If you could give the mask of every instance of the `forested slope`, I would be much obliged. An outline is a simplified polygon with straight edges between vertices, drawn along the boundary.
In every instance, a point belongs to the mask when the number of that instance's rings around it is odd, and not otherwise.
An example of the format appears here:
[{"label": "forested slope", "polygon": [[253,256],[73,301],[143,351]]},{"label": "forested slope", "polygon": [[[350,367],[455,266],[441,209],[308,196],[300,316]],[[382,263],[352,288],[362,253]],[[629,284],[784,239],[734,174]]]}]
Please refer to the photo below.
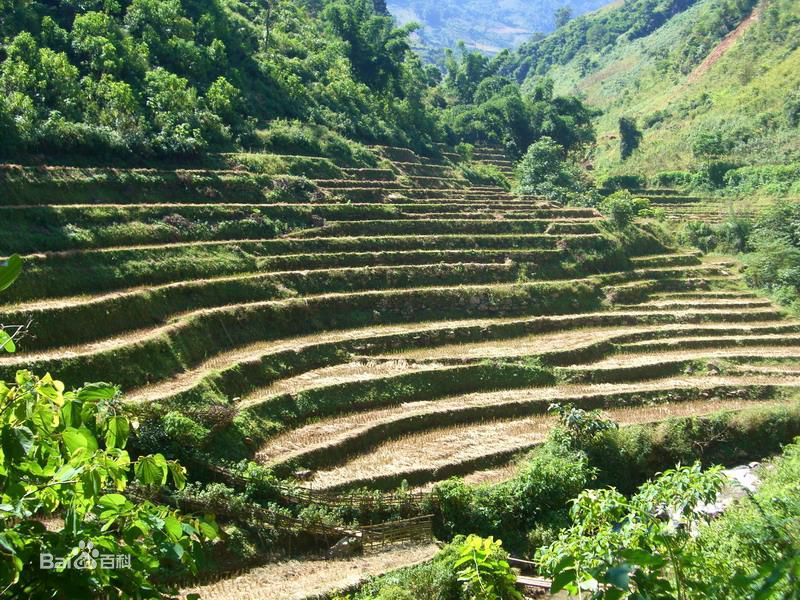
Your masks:
[{"label": "forested slope", "polygon": [[190,154],[229,144],[253,144],[255,123],[270,119],[293,118],[328,126],[343,134],[366,139],[424,144],[436,133],[425,107],[424,93],[435,82],[408,47],[408,30],[395,28],[391,18],[374,12],[372,0],[318,2],[211,0],[134,0],[76,2],[72,1],[2,4],[0,70],[0,147],[6,151],[33,149],[45,152],[112,151],[119,153]]},{"label": "forested slope", "polygon": [[3,7],[0,40],[0,154],[10,156],[85,157],[88,161],[138,158],[201,157],[213,152],[249,149],[308,155],[320,154],[353,164],[353,154],[365,155],[349,141],[400,145],[435,155],[436,142],[510,144],[517,154],[542,135],[550,135],[570,147],[569,129],[585,129],[589,122],[581,102],[544,95],[523,96],[519,85],[509,78],[497,79],[483,56],[460,56],[449,59],[446,76],[411,51],[411,27],[398,27],[381,2],[370,0],[279,0],[272,2],[225,0],[123,0],[108,2],[12,3]]}]

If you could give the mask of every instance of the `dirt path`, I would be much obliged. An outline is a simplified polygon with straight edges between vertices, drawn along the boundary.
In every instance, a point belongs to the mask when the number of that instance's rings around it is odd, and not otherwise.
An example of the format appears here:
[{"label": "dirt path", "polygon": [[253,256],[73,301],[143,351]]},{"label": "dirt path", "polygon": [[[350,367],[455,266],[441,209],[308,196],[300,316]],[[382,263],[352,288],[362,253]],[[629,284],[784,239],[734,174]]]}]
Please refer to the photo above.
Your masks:
[{"label": "dirt path", "polygon": [[197,592],[204,600],[301,600],[348,589],[370,578],[390,571],[423,563],[433,558],[439,548],[434,543],[422,546],[400,547],[389,551],[345,560],[296,560],[271,564],[253,569],[241,575],[212,584],[181,590],[181,597]]},{"label": "dirt path", "polygon": [[766,4],[766,0],[762,0],[753,10],[751,14],[746,18],[718,44],[711,52],[694,70],[687,78],[687,82],[691,84],[697,81],[715,65],[752,26],[758,21]]}]

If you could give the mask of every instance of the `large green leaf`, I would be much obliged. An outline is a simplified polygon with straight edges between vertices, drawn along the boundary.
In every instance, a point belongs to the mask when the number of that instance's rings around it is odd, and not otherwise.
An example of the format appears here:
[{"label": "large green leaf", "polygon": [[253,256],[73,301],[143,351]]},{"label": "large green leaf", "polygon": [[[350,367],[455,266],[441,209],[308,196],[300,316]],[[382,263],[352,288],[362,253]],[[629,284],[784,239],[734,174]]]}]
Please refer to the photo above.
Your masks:
[{"label": "large green leaf", "polygon": [[20,256],[16,254],[4,260],[0,260],[0,292],[11,286],[21,273],[23,261]]},{"label": "large green leaf", "polygon": [[0,330],[0,350],[3,350],[9,353],[14,353],[16,350],[16,346],[14,342],[12,337],[6,332],[4,330]]},{"label": "large green leaf", "polygon": [[90,383],[81,388],[78,393],[78,399],[85,402],[88,402],[113,399],[119,392],[119,388],[109,383]]},{"label": "large green leaf", "polygon": [[72,427],[67,427],[62,433],[62,438],[71,456],[73,454],[78,450],[82,448],[87,448],[89,444],[82,432]]},{"label": "large green leaf", "polygon": [[550,590],[553,594],[562,590],[568,585],[576,580],[577,575],[574,569],[566,569],[557,574],[552,581]]},{"label": "large green leaf", "polygon": [[186,470],[183,466],[178,463],[173,461],[169,463],[169,470],[176,488],[176,489],[181,490],[185,487],[186,483]]},{"label": "large green leaf", "polygon": [[30,453],[34,444],[34,433],[27,427],[21,426],[11,428],[3,429],[2,441],[1,439],[3,453],[9,457],[16,461],[20,461]]},{"label": "large green leaf", "polygon": [[162,485],[166,482],[167,474],[167,462],[163,455],[159,454],[140,457],[136,463],[134,469],[135,474],[140,483],[147,485]]},{"label": "large green leaf", "polygon": [[175,517],[170,515],[165,518],[164,522],[165,528],[168,534],[172,540],[177,540],[181,538],[183,534],[183,529],[180,521]]},{"label": "large green leaf", "polygon": [[109,419],[105,435],[106,448],[124,448],[127,442],[130,429],[128,419],[122,416],[114,416]]},{"label": "large green leaf", "polygon": [[628,590],[630,582],[630,575],[632,568],[630,565],[623,564],[623,565],[609,569],[605,575],[605,581],[610,584],[621,590]]}]

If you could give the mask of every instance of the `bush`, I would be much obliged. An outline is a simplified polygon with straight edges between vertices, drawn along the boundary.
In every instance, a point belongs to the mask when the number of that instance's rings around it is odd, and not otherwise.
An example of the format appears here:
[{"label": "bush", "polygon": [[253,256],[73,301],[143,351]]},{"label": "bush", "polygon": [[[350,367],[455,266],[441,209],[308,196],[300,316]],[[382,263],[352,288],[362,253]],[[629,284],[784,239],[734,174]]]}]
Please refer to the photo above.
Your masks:
[{"label": "bush", "polygon": [[642,138],[642,134],[638,128],[635,120],[627,117],[620,117],[619,122],[620,146],[620,157],[622,161],[626,161],[640,145]]},{"label": "bush", "polygon": [[509,549],[518,552],[527,552],[527,532],[543,521],[560,522],[566,503],[588,485],[592,478],[592,472],[583,454],[569,449],[557,440],[551,440],[522,462],[518,473],[512,480],[496,485],[468,486],[463,480],[455,478],[439,484],[433,490],[437,511],[436,530],[439,537],[449,539],[458,534],[474,533],[483,536],[495,535],[501,538]]},{"label": "bush", "polygon": [[702,176],[715,188],[723,188],[726,184],[726,176],[728,172],[738,168],[742,165],[727,161],[711,161],[704,167]]},{"label": "bush", "polygon": [[353,165],[374,166],[378,163],[375,155],[366,147],[350,140],[324,126],[305,123],[295,120],[276,120],[271,122],[269,128],[257,134],[264,149],[277,153],[327,157],[344,165]]},{"label": "bush", "polygon": [[568,203],[580,203],[585,202],[585,194],[589,191],[589,187],[579,166],[565,156],[563,147],[548,137],[543,137],[529,147],[523,159],[517,168],[517,193],[523,195],[539,196],[551,200]]},{"label": "bush", "polygon": [[[800,569],[800,497],[797,493],[797,483],[800,478],[800,438],[785,448],[782,455],[756,474],[763,480],[759,489],[725,511],[721,517],[702,529],[690,549],[694,554],[691,569],[698,582],[705,585],[720,597],[738,598],[751,597],[790,597],[796,590],[796,574]],[[771,589],[773,593],[762,593]]]},{"label": "bush", "polygon": [[711,252],[717,248],[718,241],[715,227],[703,221],[688,221],[682,225],[677,234],[677,238],[680,244],[693,246],[705,253]]},{"label": "bush", "polygon": [[204,444],[210,431],[190,418],[176,411],[171,411],[162,418],[164,431],[168,438],[172,440],[174,444],[199,447]]},{"label": "bush", "polygon": [[677,238],[680,244],[693,246],[705,253],[716,251],[736,254],[746,252],[750,247],[750,238],[753,224],[748,220],[735,217],[731,217],[719,224],[711,224],[700,221],[689,221],[683,224],[677,233]]},{"label": "bush", "polygon": [[656,174],[653,179],[654,186],[665,187],[683,187],[691,185],[694,179],[694,175],[687,171],[664,171]]},{"label": "bush", "polygon": [[617,229],[622,230],[628,227],[637,216],[648,217],[655,216],[648,199],[642,198],[636,198],[630,192],[622,190],[614,193],[604,199],[598,207],[601,213],[606,216]]},{"label": "bush", "polygon": [[616,175],[603,178],[598,181],[598,186],[601,190],[614,191],[636,189],[645,187],[646,183],[645,177],[638,175]]},{"label": "bush", "polygon": [[474,162],[464,163],[459,165],[459,171],[470,182],[477,185],[494,185],[502,188],[506,190],[510,190],[510,183],[505,175],[495,166],[483,163]]},{"label": "bush", "polygon": [[471,600],[522,600],[522,596],[516,589],[516,578],[507,561],[508,554],[502,549],[502,542],[491,537],[484,539],[474,535],[470,535],[459,548],[459,556],[454,565],[458,572],[459,580],[462,584],[467,597]]},{"label": "bush", "polygon": [[740,194],[750,194],[758,192],[776,196],[783,196],[800,194],[800,162],[786,165],[763,165],[743,167],[727,171],[724,177],[724,183],[729,192]]},{"label": "bush", "polygon": [[353,600],[374,600],[378,598],[385,600],[419,600],[460,600],[464,598],[454,565],[459,555],[459,549],[464,541],[464,537],[458,537],[440,551],[432,561],[412,567],[398,570],[379,577],[369,582],[354,596]]}]

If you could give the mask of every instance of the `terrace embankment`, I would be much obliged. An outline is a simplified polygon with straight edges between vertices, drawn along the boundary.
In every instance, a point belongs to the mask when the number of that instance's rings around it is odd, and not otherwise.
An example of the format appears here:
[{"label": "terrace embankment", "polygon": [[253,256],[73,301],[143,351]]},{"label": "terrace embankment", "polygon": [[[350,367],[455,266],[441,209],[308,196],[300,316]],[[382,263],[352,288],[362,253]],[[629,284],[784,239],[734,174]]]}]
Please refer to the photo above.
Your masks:
[{"label": "terrace embankment", "polygon": [[[19,355],[0,357],[0,377],[9,378],[19,367],[51,372],[73,384],[100,378],[120,383],[147,432],[138,443],[163,443],[168,453],[199,452],[216,460],[254,458],[284,476],[308,468],[315,489],[392,488],[404,481],[423,486],[453,475],[490,479],[503,476],[513,455],[541,442],[554,422],[545,412],[552,401],[605,409],[624,425],[779,403],[800,385],[800,324],[745,288],[734,262],[712,261],[665,245],[643,224],[616,232],[593,209],[564,207],[536,198],[519,198],[502,187],[471,184],[460,176],[448,153],[436,161],[403,149],[375,148],[375,165],[341,166],[321,158],[220,155],[215,166],[180,170],[2,167],[6,199],[0,214],[19,234],[2,242],[0,252],[26,254],[26,273],[4,299],[3,322],[32,323]],[[177,413],[197,424],[190,444],[159,429],[164,416]],[[509,174],[513,165],[498,149],[477,149],[475,156]],[[681,210],[696,201],[663,189],[655,198]],[[259,171],[262,164],[281,165],[282,173]]]}]

